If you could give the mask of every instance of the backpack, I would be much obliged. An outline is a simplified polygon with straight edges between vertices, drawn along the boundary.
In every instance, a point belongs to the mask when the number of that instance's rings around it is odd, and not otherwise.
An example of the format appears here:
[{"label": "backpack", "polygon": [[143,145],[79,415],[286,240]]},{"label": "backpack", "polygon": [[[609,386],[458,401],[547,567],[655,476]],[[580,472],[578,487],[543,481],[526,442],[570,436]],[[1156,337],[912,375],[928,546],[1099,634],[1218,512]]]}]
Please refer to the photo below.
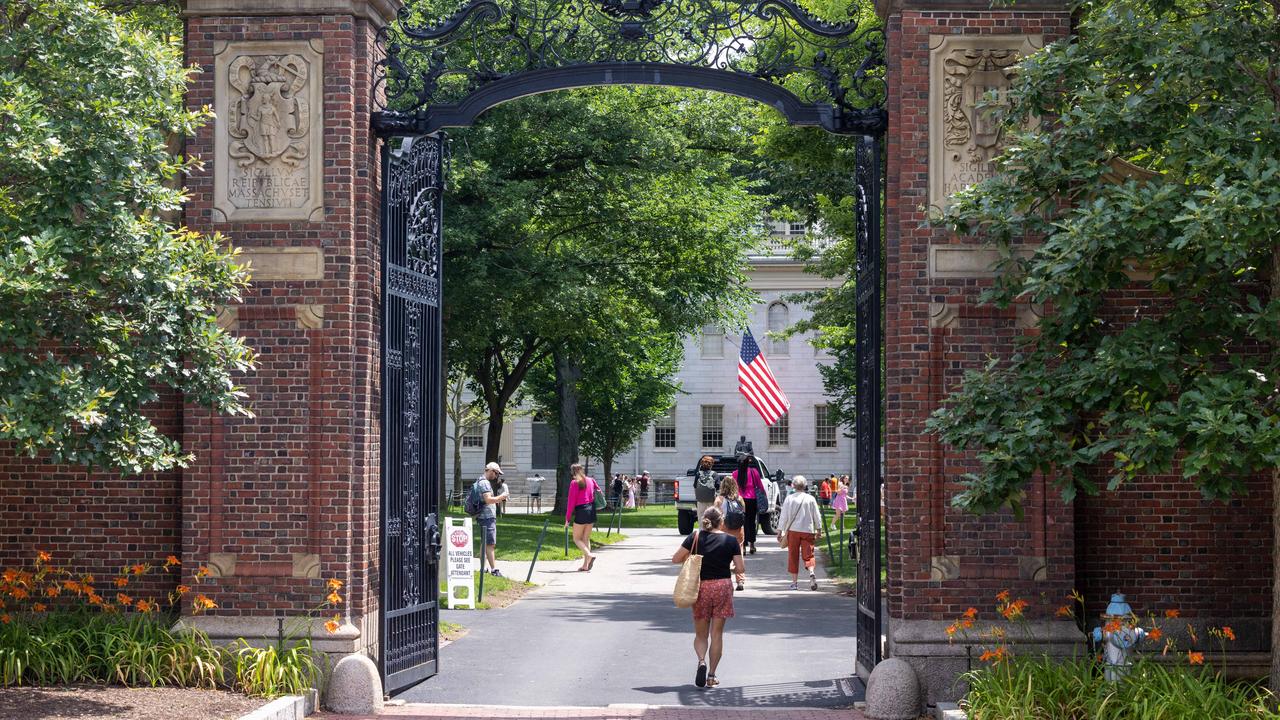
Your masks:
[{"label": "backpack", "polygon": [[483,494],[479,486],[479,481],[472,485],[464,499],[463,504],[463,508],[465,513],[470,516],[475,517],[479,515],[485,506]]},{"label": "backpack", "polygon": [[745,509],[741,501],[737,499],[726,499],[724,504],[725,512],[724,521],[727,528],[735,530],[741,528],[745,525]]}]

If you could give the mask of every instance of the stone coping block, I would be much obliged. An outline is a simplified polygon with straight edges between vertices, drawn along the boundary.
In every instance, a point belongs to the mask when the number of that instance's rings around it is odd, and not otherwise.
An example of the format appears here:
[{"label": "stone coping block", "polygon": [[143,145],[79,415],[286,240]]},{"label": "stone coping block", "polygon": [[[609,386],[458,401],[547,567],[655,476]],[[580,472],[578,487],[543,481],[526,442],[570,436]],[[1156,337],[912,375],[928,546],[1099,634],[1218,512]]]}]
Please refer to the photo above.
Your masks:
[{"label": "stone coping block", "polygon": [[[254,646],[262,646],[275,642],[280,631],[279,618],[254,616],[219,616],[201,615],[184,617],[175,625],[175,629],[192,628],[205,632],[214,643],[227,644],[242,638]],[[323,616],[310,619],[305,625],[297,618],[284,618],[284,633],[294,632],[298,636],[305,637],[309,631],[313,649],[328,654],[348,654],[357,650],[360,644],[361,634],[360,629],[347,618],[335,633],[329,633],[324,626],[329,618]]]},{"label": "stone coping block", "polygon": [[257,710],[242,716],[237,720],[301,720],[317,711],[318,705],[318,692],[313,689],[302,695],[291,695],[278,698],[268,703]]}]

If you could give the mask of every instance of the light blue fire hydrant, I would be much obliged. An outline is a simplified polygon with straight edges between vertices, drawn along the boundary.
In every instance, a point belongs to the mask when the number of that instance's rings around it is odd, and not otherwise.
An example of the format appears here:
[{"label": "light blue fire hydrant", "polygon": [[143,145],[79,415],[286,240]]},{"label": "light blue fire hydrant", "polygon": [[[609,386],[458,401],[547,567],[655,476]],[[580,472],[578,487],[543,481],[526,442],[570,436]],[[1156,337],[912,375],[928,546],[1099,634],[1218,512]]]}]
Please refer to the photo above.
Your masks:
[{"label": "light blue fire hydrant", "polygon": [[[1092,635],[1095,643],[1103,645],[1103,658],[1106,666],[1104,672],[1105,678],[1109,681],[1115,682],[1123,677],[1132,663],[1129,657],[1130,650],[1142,639],[1146,636],[1146,631],[1132,624],[1133,612],[1122,593],[1114,593],[1106,611],[1101,617],[1104,625],[1093,628]],[[1113,627],[1108,631],[1107,626]]]}]

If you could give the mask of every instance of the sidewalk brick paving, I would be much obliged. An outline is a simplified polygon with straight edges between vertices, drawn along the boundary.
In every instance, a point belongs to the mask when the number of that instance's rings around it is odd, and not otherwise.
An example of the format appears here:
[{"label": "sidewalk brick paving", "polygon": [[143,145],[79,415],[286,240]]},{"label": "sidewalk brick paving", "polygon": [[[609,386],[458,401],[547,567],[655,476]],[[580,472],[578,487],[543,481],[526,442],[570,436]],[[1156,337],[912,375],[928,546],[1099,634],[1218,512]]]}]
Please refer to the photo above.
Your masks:
[{"label": "sidewalk brick paving", "polygon": [[538,718],[592,720],[867,720],[863,714],[853,709],[689,707],[624,705],[607,707],[534,707],[408,704],[400,706],[389,706],[377,716],[355,716],[320,714],[313,717],[317,720],[381,720],[385,718],[397,718],[417,720],[445,720],[483,718],[498,720],[525,718]]}]

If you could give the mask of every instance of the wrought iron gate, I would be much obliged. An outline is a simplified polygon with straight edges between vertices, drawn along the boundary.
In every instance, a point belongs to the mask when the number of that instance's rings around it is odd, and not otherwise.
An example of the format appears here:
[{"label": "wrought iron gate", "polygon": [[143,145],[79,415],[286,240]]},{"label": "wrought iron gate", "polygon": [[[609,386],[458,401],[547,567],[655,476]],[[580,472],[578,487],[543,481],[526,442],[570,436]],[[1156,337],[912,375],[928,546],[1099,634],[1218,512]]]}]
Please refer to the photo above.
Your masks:
[{"label": "wrought iron gate", "polygon": [[856,153],[857,219],[856,256],[856,495],[858,518],[858,561],[857,584],[856,659],[858,673],[865,678],[881,659],[880,510],[881,466],[881,364],[882,328],[881,324],[880,135],[867,135],[859,138]]},{"label": "wrought iron gate", "polygon": [[439,135],[389,138],[384,142],[382,167],[383,189],[381,216],[382,278],[382,407],[381,430],[382,462],[380,556],[381,583],[379,662],[386,692],[393,693],[434,675],[437,669],[438,631],[439,481],[443,473],[442,428],[443,388],[441,294],[441,222],[443,194],[443,140]]}]

